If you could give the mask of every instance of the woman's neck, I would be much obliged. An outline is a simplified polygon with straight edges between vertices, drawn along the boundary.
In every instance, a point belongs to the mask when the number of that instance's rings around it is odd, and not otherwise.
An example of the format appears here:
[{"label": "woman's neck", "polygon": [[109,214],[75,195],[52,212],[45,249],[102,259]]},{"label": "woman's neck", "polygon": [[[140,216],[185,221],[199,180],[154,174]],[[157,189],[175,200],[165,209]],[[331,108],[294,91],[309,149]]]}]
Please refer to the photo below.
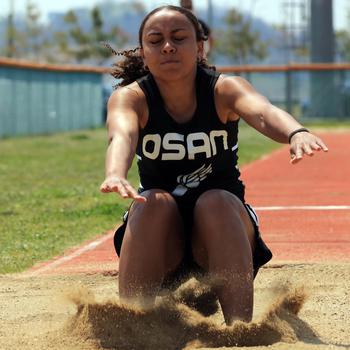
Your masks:
[{"label": "woman's neck", "polygon": [[169,81],[156,79],[157,84],[164,103],[164,106],[168,113],[172,116],[174,120],[180,123],[185,123],[191,119],[195,111],[197,106],[196,95],[196,71],[193,76],[189,75],[188,77],[173,81]]}]

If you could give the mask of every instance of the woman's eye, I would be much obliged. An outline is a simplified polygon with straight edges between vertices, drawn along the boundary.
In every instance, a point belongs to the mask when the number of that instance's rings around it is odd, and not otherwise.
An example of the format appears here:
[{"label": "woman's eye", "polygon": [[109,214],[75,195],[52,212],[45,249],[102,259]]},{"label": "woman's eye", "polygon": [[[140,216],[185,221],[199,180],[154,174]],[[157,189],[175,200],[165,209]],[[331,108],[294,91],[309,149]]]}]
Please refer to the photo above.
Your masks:
[{"label": "woman's eye", "polygon": [[177,37],[179,38],[174,38],[174,41],[180,42],[184,40],[186,38],[184,37]]},{"label": "woman's eye", "polygon": [[154,40],[149,42],[153,45],[155,45],[161,42],[161,40]]}]

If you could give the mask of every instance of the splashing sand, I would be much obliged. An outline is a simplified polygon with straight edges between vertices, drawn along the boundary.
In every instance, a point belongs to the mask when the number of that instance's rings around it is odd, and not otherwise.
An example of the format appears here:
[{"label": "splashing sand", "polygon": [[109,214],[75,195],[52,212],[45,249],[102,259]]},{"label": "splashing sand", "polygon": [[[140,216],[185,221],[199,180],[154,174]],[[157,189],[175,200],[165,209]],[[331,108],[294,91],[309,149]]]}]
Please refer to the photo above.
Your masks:
[{"label": "splashing sand", "polygon": [[[203,295],[211,295],[206,289],[203,293],[199,293],[196,283],[188,283],[176,292],[160,299],[153,308],[143,309],[136,306],[124,305],[116,300],[111,300],[103,302],[96,302],[91,292],[87,289],[79,289],[68,297],[77,306],[77,312],[65,327],[64,332],[84,342],[94,343],[97,348],[128,349],[171,350],[187,348],[212,347],[248,346],[270,345],[280,341],[290,343],[296,342],[299,338],[298,331],[301,327],[305,330],[305,324],[297,315],[306,299],[306,293],[300,288],[280,295],[259,322],[246,323],[236,322],[231,326],[220,325],[202,315],[185,304],[183,299],[187,298],[193,301],[196,294],[201,299],[201,303],[205,304]],[[316,336],[311,330],[310,334]]]},{"label": "splashing sand", "polygon": [[[211,315],[217,308],[217,303],[206,286],[199,287],[195,281],[189,281],[174,292],[163,296],[157,300],[156,306],[151,309],[144,309],[122,305],[117,300],[115,276],[94,275],[44,276],[25,278],[21,276],[0,275],[0,350],[11,350],[94,350],[115,349],[119,350],[138,349],[192,349],[202,347],[234,349],[238,345],[255,345],[251,349],[300,350],[340,350],[350,348],[350,319],[349,315],[350,289],[349,278],[350,264],[305,264],[289,265],[262,269],[255,282],[255,293],[254,322],[247,324],[238,322],[229,328],[222,324],[223,318],[220,311],[211,316],[205,317],[201,314]],[[307,286],[308,295],[301,289],[292,286]],[[68,287],[69,291],[61,301],[62,295]],[[208,299],[213,301],[207,304]]]}]

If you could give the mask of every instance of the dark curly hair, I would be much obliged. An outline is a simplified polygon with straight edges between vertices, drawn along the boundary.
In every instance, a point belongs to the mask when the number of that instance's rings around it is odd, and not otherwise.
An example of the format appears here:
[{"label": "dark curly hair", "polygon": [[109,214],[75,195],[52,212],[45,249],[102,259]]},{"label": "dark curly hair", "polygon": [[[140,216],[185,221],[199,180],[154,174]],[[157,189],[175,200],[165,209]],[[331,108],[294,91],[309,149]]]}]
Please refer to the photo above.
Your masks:
[{"label": "dark curly hair", "polygon": [[[124,57],[123,59],[113,64],[113,68],[110,74],[117,79],[122,79],[122,81],[114,87],[127,85],[148,74],[150,72],[145,68],[143,60],[138,49],[142,48],[142,37],[144,28],[147,21],[153,14],[165,9],[179,12],[187,17],[194,27],[197,41],[205,41],[209,39],[204,33],[202,28],[196,16],[190,11],[181,7],[170,5],[166,5],[157,8],[151,11],[143,20],[140,26],[138,38],[139,40],[139,47],[130,50],[118,51],[114,50],[108,43],[102,43],[115,55]],[[202,58],[198,63],[198,65],[215,70],[215,66],[209,66],[206,59]]]}]

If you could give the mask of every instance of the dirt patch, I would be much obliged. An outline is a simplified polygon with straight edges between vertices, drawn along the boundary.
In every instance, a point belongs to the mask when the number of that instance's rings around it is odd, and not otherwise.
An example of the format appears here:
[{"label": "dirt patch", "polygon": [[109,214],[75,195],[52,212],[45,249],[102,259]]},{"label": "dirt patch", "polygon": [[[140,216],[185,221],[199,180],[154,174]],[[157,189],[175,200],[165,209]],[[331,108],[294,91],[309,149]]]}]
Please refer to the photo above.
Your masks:
[{"label": "dirt patch", "polygon": [[23,349],[39,350],[44,349],[74,350],[121,349],[162,349],[166,350],[202,348],[235,348],[239,347],[283,349],[335,349],[350,348],[350,315],[349,311],[350,299],[350,264],[298,264],[265,268],[260,271],[255,284],[255,302],[253,322],[248,324],[238,322],[229,328],[224,325],[220,310],[211,316],[204,316],[192,308],[195,298],[200,299],[202,303],[210,295],[206,289],[200,290],[201,286],[193,279],[174,293],[158,298],[155,308],[147,309],[123,305],[118,301],[116,277],[99,275],[28,277],[8,275],[0,276],[0,349]]}]

